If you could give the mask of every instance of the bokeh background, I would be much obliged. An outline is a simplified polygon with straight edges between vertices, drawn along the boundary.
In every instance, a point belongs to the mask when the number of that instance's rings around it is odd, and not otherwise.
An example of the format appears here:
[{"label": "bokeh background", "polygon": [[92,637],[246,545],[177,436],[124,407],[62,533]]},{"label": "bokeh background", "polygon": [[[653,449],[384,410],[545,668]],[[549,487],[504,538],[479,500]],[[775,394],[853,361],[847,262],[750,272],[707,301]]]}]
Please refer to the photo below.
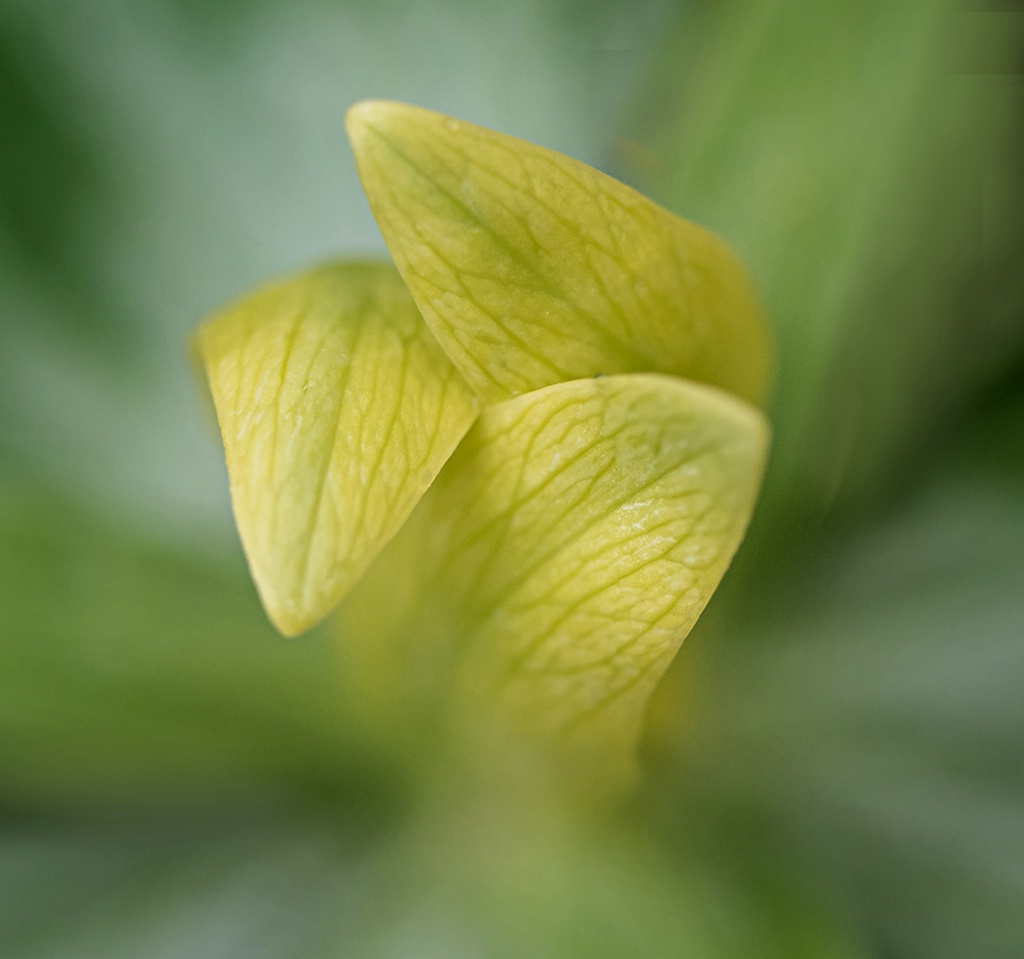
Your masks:
[{"label": "bokeh background", "polygon": [[[1024,954],[1024,8],[1012,2],[925,0],[525,0],[515,3],[461,0],[0,0],[0,955],[13,959],[369,957],[843,957],[1012,959]],[[232,526],[220,449],[186,343],[202,316],[259,282],[337,255],[383,251],[342,132],[345,107],[364,96],[404,99],[539,142],[607,170],[727,237],[750,264],[772,317],[778,355],[772,464],[749,541],[652,705],[643,787],[599,826],[486,805],[435,782],[427,791],[381,758],[344,720],[328,630],[286,643],[263,620]]]}]

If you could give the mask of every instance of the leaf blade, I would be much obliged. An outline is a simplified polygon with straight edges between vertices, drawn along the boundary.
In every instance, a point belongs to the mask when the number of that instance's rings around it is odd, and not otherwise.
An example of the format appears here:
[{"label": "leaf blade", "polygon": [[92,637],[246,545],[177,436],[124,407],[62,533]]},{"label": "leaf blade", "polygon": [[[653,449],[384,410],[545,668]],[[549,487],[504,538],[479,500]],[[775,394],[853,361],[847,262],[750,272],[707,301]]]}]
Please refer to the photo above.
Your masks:
[{"label": "leaf blade", "polygon": [[199,353],[206,366],[224,442],[236,520],[252,573],[268,615],[286,636],[303,632],[331,610],[402,524],[477,414],[475,399],[429,333],[396,272],[386,264],[330,264],[258,292],[210,320],[197,335]]}]

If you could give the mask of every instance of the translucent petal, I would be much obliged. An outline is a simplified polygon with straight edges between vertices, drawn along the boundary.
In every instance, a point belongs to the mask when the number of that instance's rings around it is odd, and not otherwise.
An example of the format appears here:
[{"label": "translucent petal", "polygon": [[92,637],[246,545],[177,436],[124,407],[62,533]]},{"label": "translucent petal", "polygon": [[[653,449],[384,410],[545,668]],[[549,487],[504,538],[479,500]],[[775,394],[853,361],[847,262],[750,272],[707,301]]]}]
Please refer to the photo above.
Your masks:
[{"label": "translucent petal", "polygon": [[763,396],[769,359],[762,317],[745,270],[726,245],[715,235],[666,211],[624,184],[568,156],[432,112],[394,102],[366,101],[350,109],[347,124],[365,192],[398,267],[430,328],[473,388],[488,401],[497,401],[557,382],[601,374],[647,371],[664,372],[714,385],[757,403]]},{"label": "translucent petal", "polygon": [[432,701],[466,726],[480,725],[480,716],[499,715],[503,727],[597,746],[602,755],[628,759],[635,741],[648,695],[713,593],[730,562],[751,515],[761,477],[767,441],[765,418],[753,407],[712,388],[656,374],[632,374],[562,383],[486,408],[404,530],[342,608],[343,639],[357,665],[378,686],[384,716],[418,698],[429,709]]},{"label": "translucent petal", "polygon": [[394,268],[384,264],[333,264],[257,292],[209,321],[198,334],[198,349],[206,367],[224,441],[235,516],[252,573],[268,615],[284,634],[294,635],[310,627],[332,609],[405,520],[476,416],[475,398],[428,331]]}]

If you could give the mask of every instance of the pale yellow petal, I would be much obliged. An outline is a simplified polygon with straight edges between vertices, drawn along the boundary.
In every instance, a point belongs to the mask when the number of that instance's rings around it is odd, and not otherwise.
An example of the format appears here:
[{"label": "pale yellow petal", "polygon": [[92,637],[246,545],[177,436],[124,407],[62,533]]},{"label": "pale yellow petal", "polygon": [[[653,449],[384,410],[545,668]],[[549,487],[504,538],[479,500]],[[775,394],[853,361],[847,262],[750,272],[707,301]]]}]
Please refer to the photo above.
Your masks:
[{"label": "pale yellow petal", "polygon": [[[342,630],[353,662],[380,685],[384,715],[417,700],[428,710],[431,702],[458,723],[479,727],[487,716],[499,717],[501,726],[541,739],[590,744],[610,763],[628,764],[648,696],[720,582],[747,527],[759,487],[767,443],[767,427],[759,410],[715,389],[656,374],[635,374],[574,381],[545,388],[485,409],[403,531],[368,578],[342,606]],[[386,570],[406,585],[396,592]]]},{"label": "pale yellow petal", "polygon": [[294,635],[310,627],[331,610],[400,527],[476,416],[476,399],[428,331],[396,271],[389,264],[331,264],[255,293],[210,320],[197,335],[198,348],[207,372],[223,436],[235,516],[252,574],[269,617],[284,634]]},{"label": "pale yellow petal", "polygon": [[365,192],[398,267],[435,336],[475,390],[488,401],[497,401],[557,382],[599,374],[641,371],[663,372],[711,384],[758,403],[764,394],[769,358],[762,315],[743,266],[716,235],[665,210],[622,183],[568,156],[429,111],[388,101],[366,101],[350,109],[347,124]]}]

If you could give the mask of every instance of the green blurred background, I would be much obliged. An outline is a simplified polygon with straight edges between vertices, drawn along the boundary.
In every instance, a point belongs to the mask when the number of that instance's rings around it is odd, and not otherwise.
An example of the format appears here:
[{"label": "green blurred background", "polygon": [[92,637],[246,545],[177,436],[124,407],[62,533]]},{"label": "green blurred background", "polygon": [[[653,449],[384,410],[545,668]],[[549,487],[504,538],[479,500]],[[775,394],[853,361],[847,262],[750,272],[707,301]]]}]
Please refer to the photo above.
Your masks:
[{"label": "green blurred background", "polygon": [[[0,956],[9,957],[639,957],[1020,957],[1024,952],[1024,13],[1019,4],[920,0],[690,0],[527,0],[521,3],[391,0],[0,0]],[[642,790],[600,824],[492,803],[439,781],[425,786],[379,755],[345,723],[327,630],[287,643],[265,625],[232,528],[221,451],[186,349],[202,316],[261,281],[339,254],[383,251],[342,132],[345,107],[364,96],[404,99],[536,141],[599,166],[726,236],[749,262],[772,316],[778,354],[773,460],[751,537],[653,703]]]}]

